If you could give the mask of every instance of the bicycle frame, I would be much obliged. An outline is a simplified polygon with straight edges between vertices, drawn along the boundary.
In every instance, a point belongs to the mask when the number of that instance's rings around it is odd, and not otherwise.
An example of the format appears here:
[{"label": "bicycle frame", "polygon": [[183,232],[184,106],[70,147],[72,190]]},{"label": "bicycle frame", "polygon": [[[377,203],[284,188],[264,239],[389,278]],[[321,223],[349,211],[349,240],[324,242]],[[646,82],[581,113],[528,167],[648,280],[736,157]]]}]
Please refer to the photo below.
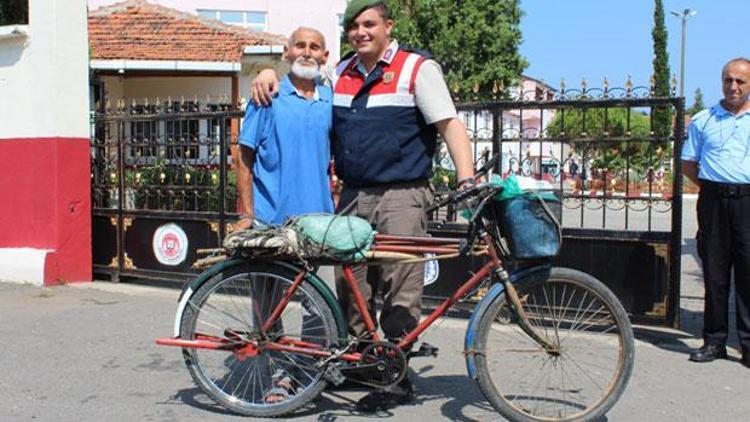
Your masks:
[{"label": "bicycle frame", "polygon": [[[231,351],[241,358],[255,356],[262,350],[270,350],[301,354],[329,359],[336,354],[338,359],[350,362],[358,362],[362,355],[356,352],[339,354],[323,349],[320,345],[284,337],[274,342],[238,344],[227,339],[208,336],[200,336],[194,340],[175,338],[160,338],[155,341],[159,345]],[[503,268],[502,262],[489,235],[485,235],[485,242],[489,259],[484,265],[431,313],[420,324],[397,343],[397,348],[405,349],[417,340],[420,334],[426,330],[434,321],[443,315],[458,301],[470,292],[495,270]],[[377,234],[370,250],[374,252],[392,252],[414,254],[431,253],[446,256],[458,256],[461,239],[401,236]],[[367,307],[358,282],[352,271],[352,264],[347,264],[342,267],[347,286],[351,289],[358,310],[362,316],[367,330],[370,334],[372,342],[381,340]],[[273,310],[268,320],[263,323],[263,332],[270,330],[277,321],[307,275],[307,271],[303,269],[295,277],[294,281]],[[366,262],[371,265],[378,262]]]},{"label": "bicycle frame", "polygon": [[[497,223],[498,208],[485,208],[503,188],[486,182],[449,195],[427,209],[428,213],[449,203],[461,203],[471,214],[465,239],[376,235],[362,262],[343,264],[343,279],[366,329],[361,338],[348,336],[342,310],[331,290],[308,268],[324,262],[320,256],[303,263],[301,256],[292,261],[267,253],[269,260],[246,261],[238,254],[205,270],[180,296],[173,337],[157,339],[157,344],[182,347],[187,367],[196,383],[216,401],[239,413],[257,416],[285,414],[309,402],[313,396],[301,396],[279,411],[265,407],[269,393],[262,384],[257,392],[254,380],[251,396],[246,385],[240,395],[235,394],[249,371],[235,364],[260,355],[273,366],[276,355],[287,362],[279,362],[281,375],[291,367],[305,366],[315,371],[310,384],[297,383],[312,394],[318,394],[328,381],[338,385],[346,378],[373,376],[371,386],[383,386],[404,376],[405,353],[438,318],[488,280],[491,286],[475,308],[467,325],[464,348],[467,371],[474,378],[494,409],[510,419],[535,418],[538,409],[542,418],[575,420],[602,416],[622,394],[633,367],[633,335],[626,313],[611,291],[595,278],[575,270],[542,265],[525,266],[509,275],[502,260],[510,253],[503,244],[504,228]],[[392,342],[381,338],[353,270],[354,265],[416,264],[429,260],[459,257],[466,254],[487,256],[485,263],[401,340]],[[505,343],[507,332],[522,336],[497,351],[505,356],[515,356],[525,364],[530,351],[541,375],[532,382],[522,378],[517,385],[532,384],[533,391],[498,391],[494,379],[507,373],[489,358],[495,343]],[[614,366],[592,361],[590,374],[578,363],[575,351],[585,351],[580,361],[601,354],[602,344],[613,350],[602,358],[613,360]],[[593,343],[593,347],[561,347],[577,331],[586,332],[576,338]],[[562,367],[569,356],[583,385],[570,384],[571,376]],[[274,288],[270,297],[264,293],[243,295],[257,283]],[[429,356],[436,353],[424,343],[418,351],[405,356]],[[243,375],[232,391],[224,387],[238,370]],[[616,343],[588,334],[608,334],[612,329]],[[206,356],[190,349],[209,349],[225,352]],[[301,311],[302,327],[285,334],[284,325],[297,326]],[[555,387],[544,381],[555,378],[560,370],[564,374]],[[293,359],[288,355],[314,357],[308,361]],[[274,387],[276,374],[268,381],[264,383]],[[548,414],[549,403],[559,404]],[[226,379],[220,387],[212,380]],[[295,311],[287,320],[286,308]],[[558,329],[567,331],[568,335],[558,336]],[[550,283],[552,294],[548,296],[546,283]],[[251,365],[262,364],[262,360],[247,362]],[[562,283],[561,295],[554,289]],[[299,293],[308,299],[295,299]],[[571,295],[564,295],[570,284]],[[323,324],[312,324],[318,318]]]}]

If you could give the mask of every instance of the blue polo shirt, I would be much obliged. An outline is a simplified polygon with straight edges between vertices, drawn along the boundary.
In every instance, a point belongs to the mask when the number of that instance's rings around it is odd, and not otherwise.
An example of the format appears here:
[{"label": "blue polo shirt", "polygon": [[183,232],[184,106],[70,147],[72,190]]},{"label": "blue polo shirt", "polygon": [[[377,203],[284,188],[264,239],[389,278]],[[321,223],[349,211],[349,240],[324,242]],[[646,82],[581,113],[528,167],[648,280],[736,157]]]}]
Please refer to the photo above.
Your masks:
[{"label": "blue polo shirt", "polygon": [[722,183],[745,184],[750,184],[750,111],[736,116],[718,104],[709,109],[699,112],[692,118],[688,133],[688,139],[682,148],[681,159],[699,163],[699,179]]},{"label": "blue polo shirt", "polygon": [[254,181],[253,185],[255,217],[268,223],[279,224],[290,216],[314,212],[333,213],[333,205],[329,182],[330,140],[332,125],[332,93],[331,88],[318,84],[314,98],[308,99],[301,95],[286,75],[280,83],[279,93],[270,106],[256,106],[249,102],[239,138],[240,145],[252,148],[256,152],[253,170]]}]

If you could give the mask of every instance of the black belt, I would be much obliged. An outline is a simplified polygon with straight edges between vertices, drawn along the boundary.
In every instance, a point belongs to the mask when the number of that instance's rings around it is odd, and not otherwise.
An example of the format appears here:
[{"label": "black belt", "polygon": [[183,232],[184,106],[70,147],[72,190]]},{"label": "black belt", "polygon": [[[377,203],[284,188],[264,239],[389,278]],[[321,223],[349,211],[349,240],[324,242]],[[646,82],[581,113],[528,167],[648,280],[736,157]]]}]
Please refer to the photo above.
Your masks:
[{"label": "black belt", "polygon": [[733,184],[713,182],[704,180],[701,180],[701,190],[715,194],[724,197],[737,197],[750,195],[750,184]]}]

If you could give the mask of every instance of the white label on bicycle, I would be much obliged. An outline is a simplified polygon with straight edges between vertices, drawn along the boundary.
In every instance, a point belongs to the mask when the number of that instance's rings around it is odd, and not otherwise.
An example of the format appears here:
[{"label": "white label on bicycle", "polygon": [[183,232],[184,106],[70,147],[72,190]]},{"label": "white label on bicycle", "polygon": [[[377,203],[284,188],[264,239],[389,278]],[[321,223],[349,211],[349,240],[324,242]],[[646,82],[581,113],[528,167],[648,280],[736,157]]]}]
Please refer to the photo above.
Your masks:
[{"label": "white label on bicycle", "polygon": [[[438,279],[439,275],[439,264],[437,260],[430,260],[425,262],[424,275],[424,285],[426,286],[434,283]],[[435,257],[436,255],[432,253],[427,253],[424,257]]]},{"label": "white label on bicycle", "polygon": [[159,227],[155,232],[152,244],[154,254],[158,262],[164,265],[172,266],[176,266],[182,263],[186,259],[188,248],[188,239],[184,231],[177,225],[173,223],[169,223]]}]

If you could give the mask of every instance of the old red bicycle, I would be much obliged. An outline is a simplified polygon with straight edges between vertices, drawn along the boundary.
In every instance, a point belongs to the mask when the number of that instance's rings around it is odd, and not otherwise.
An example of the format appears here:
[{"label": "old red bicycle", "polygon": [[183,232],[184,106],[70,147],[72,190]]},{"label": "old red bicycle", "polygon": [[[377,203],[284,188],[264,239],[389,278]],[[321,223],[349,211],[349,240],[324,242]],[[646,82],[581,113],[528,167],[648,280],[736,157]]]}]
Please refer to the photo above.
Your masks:
[{"label": "old red bicycle", "polygon": [[[465,253],[484,256],[487,262],[415,328],[395,344],[380,337],[351,270],[354,262],[343,262],[343,271],[370,335],[358,338],[349,335],[341,307],[328,287],[311,270],[311,262],[273,259],[233,257],[212,266],[187,287],[180,298],[173,337],[157,339],[157,344],[181,347],[187,368],[197,385],[216,402],[237,413],[259,417],[286,415],[311,402],[330,383],[339,384],[348,378],[377,387],[393,386],[404,377],[409,357],[432,354],[436,351],[429,346],[415,347],[421,333],[460,300],[475,293],[480,285],[486,288],[483,298],[474,306],[465,337],[465,357],[469,377],[475,380],[491,405],[506,418],[517,421],[574,421],[595,419],[606,413],[623,393],[634,366],[634,343],[632,329],[625,310],[611,291],[594,277],[579,271],[536,264],[509,273],[503,263],[511,258],[495,200],[500,187],[486,182],[450,195],[435,206],[462,203],[472,210],[466,239],[431,238],[377,235],[365,263],[419,262],[426,252],[445,260]],[[269,403],[266,394],[283,379],[289,394],[282,401]]]}]

